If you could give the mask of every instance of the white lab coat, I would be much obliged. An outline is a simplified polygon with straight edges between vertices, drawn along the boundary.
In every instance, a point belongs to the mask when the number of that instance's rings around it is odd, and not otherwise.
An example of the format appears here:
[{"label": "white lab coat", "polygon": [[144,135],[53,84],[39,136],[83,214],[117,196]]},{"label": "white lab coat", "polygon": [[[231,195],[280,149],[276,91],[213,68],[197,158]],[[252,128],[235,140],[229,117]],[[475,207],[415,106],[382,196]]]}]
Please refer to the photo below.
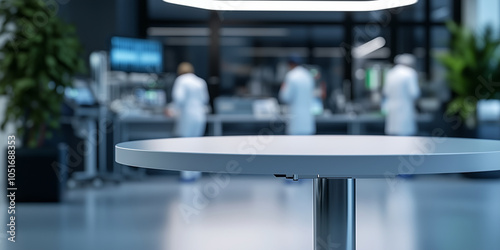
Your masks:
[{"label": "white lab coat", "polygon": [[297,66],[286,74],[284,83],[280,91],[279,96],[281,100],[289,105],[289,113],[290,117],[287,126],[287,134],[292,135],[310,135],[316,133],[315,119],[311,109],[312,107],[314,95],[314,80],[310,72],[302,66]]},{"label": "white lab coat", "polygon": [[205,81],[193,74],[190,73],[179,76],[174,83],[172,95],[175,107],[178,114],[176,128],[176,135],[182,137],[194,137],[203,136],[206,125],[206,111],[205,107],[208,102],[209,97],[208,96],[207,85]]},{"label": "white lab coat", "polygon": [[387,73],[383,91],[385,97],[386,123],[385,132],[389,135],[399,135],[404,136],[415,135],[417,132],[415,105],[415,101],[420,95],[420,90],[418,84],[418,77],[417,73],[413,68],[403,65],[397,65]]}]

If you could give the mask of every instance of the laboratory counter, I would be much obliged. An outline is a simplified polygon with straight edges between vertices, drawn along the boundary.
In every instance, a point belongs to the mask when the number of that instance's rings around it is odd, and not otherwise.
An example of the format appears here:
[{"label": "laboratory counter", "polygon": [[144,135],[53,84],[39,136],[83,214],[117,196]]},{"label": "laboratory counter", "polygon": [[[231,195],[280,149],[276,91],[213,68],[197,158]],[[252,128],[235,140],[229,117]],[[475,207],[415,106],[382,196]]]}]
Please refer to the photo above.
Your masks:
[{"label": "laboratory counter", "polygon": [[[148,139],[172,137],[173,129],[175,122],[175,118],[169,117],[162,115],[151,115],[147,114],[141,115],[136,114],[132,115],[119,115],[114,119],[115,131],[115,143],[137,139]],[[237,115],[207,115],[207,135],[214,136],[221,136],[226,135],[225,124],[242,125],[254,125],[261,129],[269,129],[277,134],[284,132],[284,125],[287,119],[286,115],[255,116],[251,114]],[[365,134],[365,125],[372,124],[384,125],[385,121],[385,117],[379,113],[368,113],[364,114],[326,114],[316,116],[316,122],[317,126],[326,125],[347,125],[347,134],[356,135]],[[426,123],[432,123],[434,114],[426,113],[417,115],[417,120],[419,124]],[[270,131],[263,131],[267,133]]]}]

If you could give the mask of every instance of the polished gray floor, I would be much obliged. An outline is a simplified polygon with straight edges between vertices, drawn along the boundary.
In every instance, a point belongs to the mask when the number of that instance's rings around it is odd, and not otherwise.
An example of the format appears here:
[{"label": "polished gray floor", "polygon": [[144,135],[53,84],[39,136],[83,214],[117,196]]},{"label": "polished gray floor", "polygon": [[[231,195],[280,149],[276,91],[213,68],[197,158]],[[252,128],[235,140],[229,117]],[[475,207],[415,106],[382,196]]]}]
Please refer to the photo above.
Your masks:
[{"label": "polished gray floor", "polygon": [[[198,250],[206,249],[229,250],[265,249],[274,250],[297,250],[312,249],[312,181],[302,181],[298,183],[286,183],[282,180],[271,177],[252,177],[234,176],[229,179],[216,179],[208,177],[197,183],[180,183],[173,177],[159,177],[116,185],[108,185],[101,189],[85,188],[68,191],[65,204],[22,204],[18,206],[17,243],[8,243],[3,233],[0,239],[0,249],[48,249],[52,250],[105,249],[135,250],[139,249]],[[500,180],[480,181],[463,179],[456,176],[440,176],[411,179],[383,180],[357,180],[357,249],[376,250],[423,250],[436,249],[443,250],[500,249]],[[5,225],[6,216],[1,216],[1,223]]]}]

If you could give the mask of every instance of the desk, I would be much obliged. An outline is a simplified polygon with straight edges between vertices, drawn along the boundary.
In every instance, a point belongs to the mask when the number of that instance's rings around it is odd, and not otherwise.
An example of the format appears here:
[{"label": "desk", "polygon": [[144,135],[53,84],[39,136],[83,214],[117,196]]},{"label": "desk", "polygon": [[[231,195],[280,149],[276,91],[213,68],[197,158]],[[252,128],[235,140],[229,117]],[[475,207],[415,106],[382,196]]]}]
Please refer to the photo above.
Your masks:
[{"label": "desk", "polygon": [[239,136],[234,137],[211,137],[150,140],[121,143],[115,146],[116,161],[122,164],[140,167],[169,170],[210,172],[236,174],[261,174],[294,179],[314,178],[314,211],[315,249],[331,249],[354,250],[356,241],[355,218],[355,179],[360,178],[385,178],[390,181],[400,174],[429,174],[475,172],[500,170],[500,141],[433,137],[352,136]]}]

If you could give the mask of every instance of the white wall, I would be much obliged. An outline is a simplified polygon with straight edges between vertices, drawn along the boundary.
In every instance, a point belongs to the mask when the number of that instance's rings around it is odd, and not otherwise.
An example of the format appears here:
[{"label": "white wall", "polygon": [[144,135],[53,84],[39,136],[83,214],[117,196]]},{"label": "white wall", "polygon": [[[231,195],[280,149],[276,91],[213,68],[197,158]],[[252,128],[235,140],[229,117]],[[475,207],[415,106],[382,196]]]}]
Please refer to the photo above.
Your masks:
[{"label": "white wall", "polygon": [[477,13],[478,17],[476,27],[482,29],[488,25],[492,25],[494,30],[497,32],[500,32],[500,1],[496,0],[478,0]]},{"label": "white wall", "polygon": [[[0,197],[5,197],[5,192],[6,182],[6,175],[7,161],[6,156],[7,140],[7,136],[12,134],[13,128],[12,124],[9,124],[4,131],[0,131],[0,188]],[[6,107],[8,99],[6,96],[0,96],[0,122],[3,121],[5,111],[4,107]],[[2,198],[0,202],[0,206],[4,207],[4,203],[2,203],[6,200]]]},{"label": "white wall", "polygon": [[463,18],[464,24],[471,28],[479,31],[483,31],[487,25],[491,25],[496,33],[500,33],[500,1],[496,0],[462,0],[463,4]]}]

